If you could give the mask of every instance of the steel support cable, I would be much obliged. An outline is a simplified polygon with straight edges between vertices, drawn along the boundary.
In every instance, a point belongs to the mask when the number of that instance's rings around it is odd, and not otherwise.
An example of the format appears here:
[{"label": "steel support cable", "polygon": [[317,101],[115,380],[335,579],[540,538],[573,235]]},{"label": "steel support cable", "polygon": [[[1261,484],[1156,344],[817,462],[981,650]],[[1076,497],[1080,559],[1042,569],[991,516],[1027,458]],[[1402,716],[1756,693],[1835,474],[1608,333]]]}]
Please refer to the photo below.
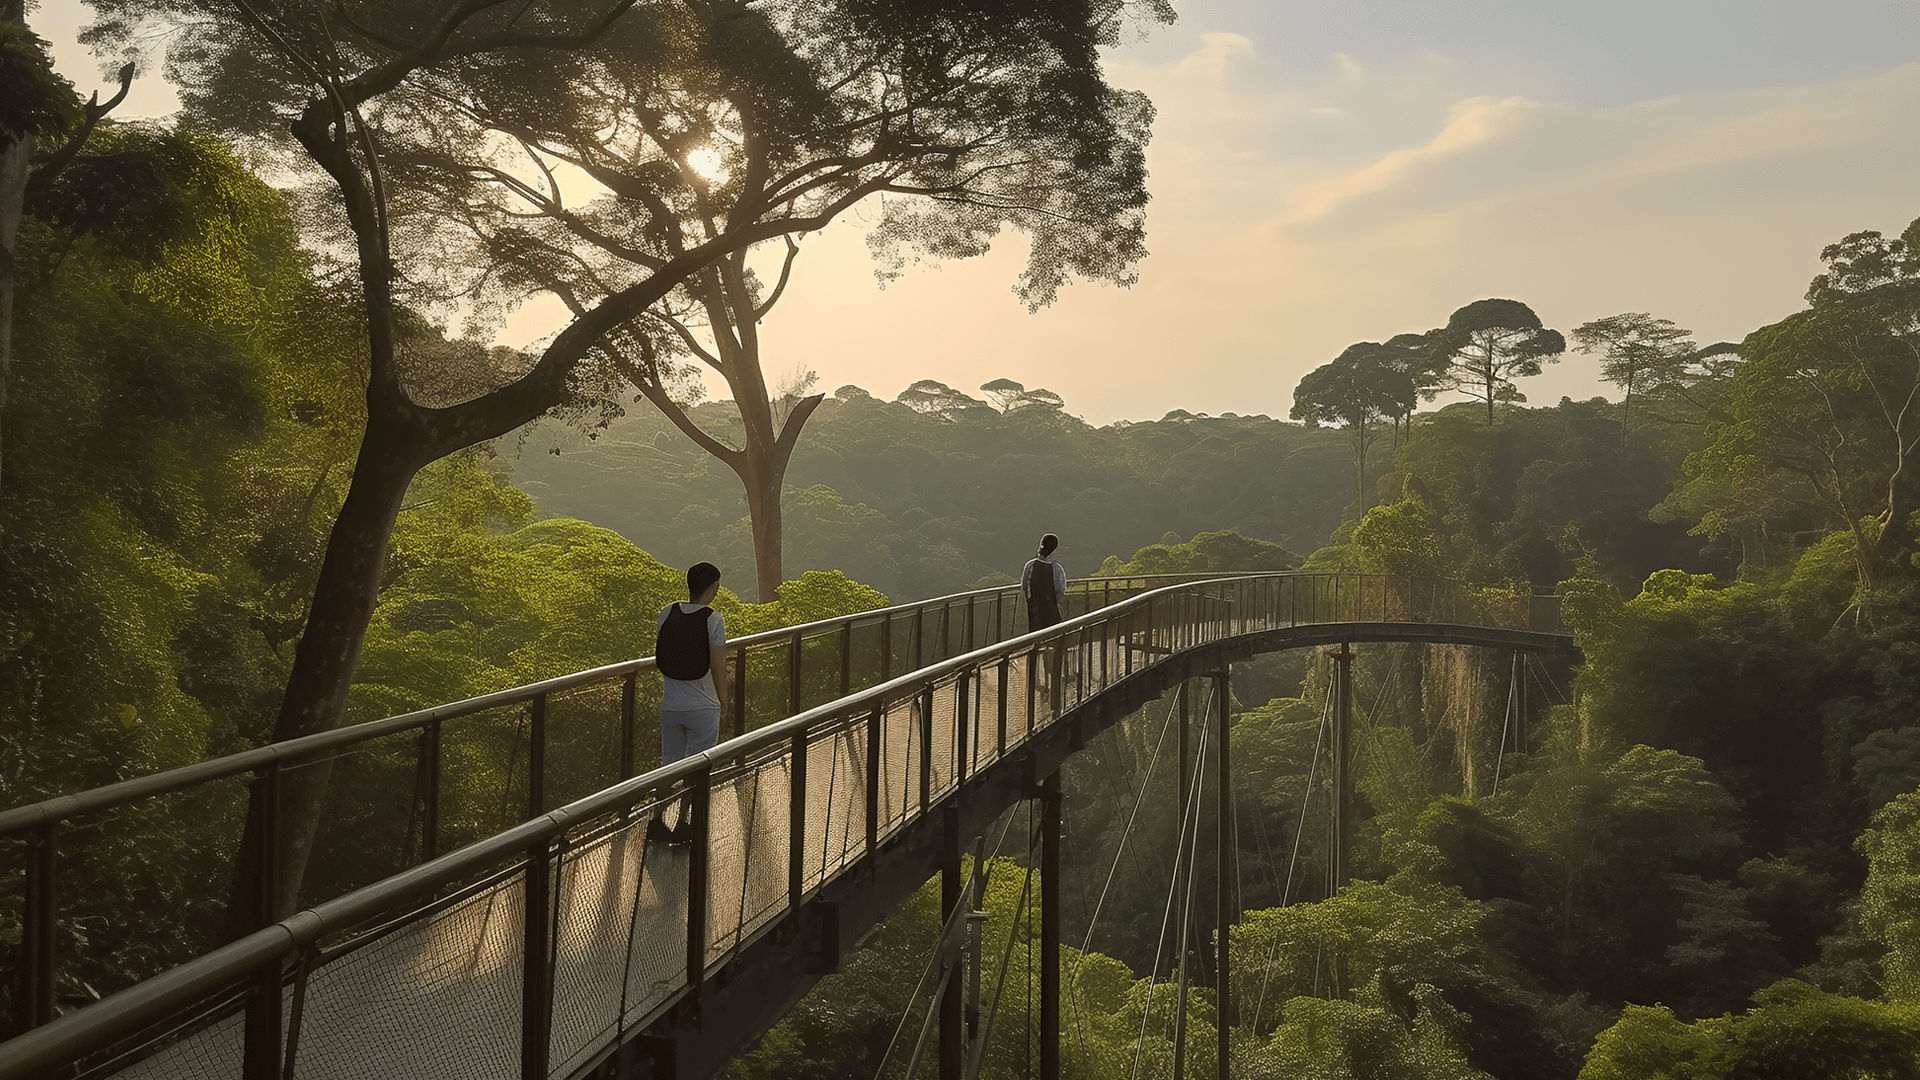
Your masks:
[{"label": "steel support cable", "polygon": [[[1034,867],[1033,855],[1036,836],[1034,829],[1029,828],[1029,842],[1027,852],[1027,867],[1020,900],[1010,923],[1007,944],[1002,956],[991,1007],[977,1037],[974,1052],[965,1076],[977,1078],[1003,995],[1014,944],[1019,936],[1019,922],[1024,915],[1030,919],[1029,905]],[[1032,980],[1030,973],[1025,981],[1028,998],[1029,1028],[1031,1023],[1031,992]],[[1029,973],[1031,965],[1031,944],[1028,953]],[[1029,1047],[1032,1039],[1027,1039]]]},{"label": "steel support cable", "polygon": [[[1137,793],[1131,783],[1121,772],[1112,755],[1100,755],[1098,762],[1107,776],[1109,790],[1124,791],[1126,798],[1134,803],[1136,810],[1144,798],[1152,777],[1151,762],[1148,775],[1143,780],[1141,788]],[[1143,856],[1137,848],[1129,849],[1125,842],[1126,838],[1124,833],[1116,850],[1115,862],[1109,873],[1108,882],[1109,886],[1120,859],[1124,856],[1131,856],[1137,872],[1144,874]],[[1163,723],[1160,742],[1155,745],[1155,763],[1178,705],[1177,699],[1170,707],[1167,719]],[[1129,828],[1133,822],[1130,816],[1128,823]],[[1083,906],[1085,901],[1083,885]]]},{"label": "steel support cable", "polygon": [[[1186,1012],[1189,981],[1188,958],[1190,936],[1193,919],[1193,898],[1198,876],[1195,870],[1199,844],[1199,800],[1195,798],[1192,818],[1193,827],[1186,848],[1186,894],[1183,900],[1177,961],[1179,973],[1178,979],[1179,997],[1176,1003],[1176,1020],[1175,1031],[1176,1059],[1184,1063],[1186,1035]],[[1176,1072],[1185,1072],[1184,1067]]]},{"label": "steel support cable", "polygon": [[[953,911],[946,914],[940,934],[927,965],[909,997],[900,1020],[886,1050],[876,1067],[875,1080],[880,1080],[905,1027],[915,1010],[915,1004],[928,979],[938,971],[944,945],[962,911],[967,890],[963,888],[961,902],[956,903]],[[1012,824],[1012,815],[1010,811],[992,857],[997,857]],[[930,1018],[938,996],[936,991],[936,1001],[930,1004],[928,1014]],[[975,874],[983,873],[983,866],[975,866]]]},{"label": "steel support cable", "polygon": [[1515,713],[1517,694],[1517,685],[1510,680],[1503,717],[1502,735],[1496,757],[1496,767],[1493,779],[1492,795],[1498,797],[1504,764],[1504,758],[1509,740]]},{"label": "steel support cable", "polygon": [[[1157,939],[1155,960],[1148,976],[1147,992],[1144,999],[1142,1023],[1136,1046],[1136,1053],[1131,1074],[1132,1080],[1137,1080],[1144,1050],[1144,1039],[1151,1016],[1153,991],[1164,952],[1175,899],[1179,884],[1179,876],[1176,872],[1169,884],[1168,896],[1163,912],[1163,924]],[[1183,807],[1181,845],[1184,850],[1188,837],[1187,831],[1189,819],[1193,820],[1197,834],[1197,809],[1210,726],[1203,724],[1195,754],[1195,767],[1187,806]],[[1212,709],[1213,691],[1210,686],[1202,716]]]},{"label": "steel support cable", "polygon": [[1569,704],[1569,696],[1561,691],[1557,683],[1546,670],[1542,661],[1535,655],[1528,653],[1525,657],[1529,673],[1533,675],[1533,682],[1549,692],[1549,698],[1557,707]]},{"label": "steel support cable", "polygon": [[[1313,754],[1310,758],[1310,765],[1288,868],[1286,883],[1281,894],[1281,907],[1288,906],[1307,814],[1313,789],[1313,783],[1322,747],[1325,743],[1331,721],[1333,694],[1333,685],[1329,682]],[[1280,944],[1277,933],[1263,963],[1262,984],[1255,1011],[1255,1023],[1261,1014],[1271,979],[1272,963]]]},{"label": "steel support cable", "polygon": [[1362,709],[1361,718],[1365,733],[1368,737],[1367,747],[1376,766],[1380,765],[1382,760],[1377,738],[1379,714],[1383,711],[1389,692],[1396,683],[1401,664],[1411,647],[1411,643],[1406,643],[1395,657],[1384,685],[1378,689],[1372,711]]},{"label": "steel support cable", "polygon": [[[1099,918],[1116,876],[1119,864],[1127,851],[1134,824],[1154,775],[1174,716],[1180,706],[1177,699],[1169,708],[1145,776],[1135,798],[1107,877],[1089,920],[1087,931],[1075,962],[1075,976],[1090,946]],[[1081,1009],[1081,997],[1076,990],[1073,996],[1076,1025],[1076,1039],[1084,1055],[1085,1025]]]}]

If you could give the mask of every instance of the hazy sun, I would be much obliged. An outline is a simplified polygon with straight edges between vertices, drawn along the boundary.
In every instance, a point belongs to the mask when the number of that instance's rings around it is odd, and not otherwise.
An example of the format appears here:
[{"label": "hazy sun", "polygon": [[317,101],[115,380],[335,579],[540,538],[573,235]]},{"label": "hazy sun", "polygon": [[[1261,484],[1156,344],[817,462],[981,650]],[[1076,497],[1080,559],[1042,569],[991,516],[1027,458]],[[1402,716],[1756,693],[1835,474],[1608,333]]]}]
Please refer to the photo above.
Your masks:
[{"label": "hazy sun", "polygon": [[692,152],[688,156],[688,164],[704,179],[717,181],[724,180],[726,172],[721,154],[709,148],[703,148]]}]

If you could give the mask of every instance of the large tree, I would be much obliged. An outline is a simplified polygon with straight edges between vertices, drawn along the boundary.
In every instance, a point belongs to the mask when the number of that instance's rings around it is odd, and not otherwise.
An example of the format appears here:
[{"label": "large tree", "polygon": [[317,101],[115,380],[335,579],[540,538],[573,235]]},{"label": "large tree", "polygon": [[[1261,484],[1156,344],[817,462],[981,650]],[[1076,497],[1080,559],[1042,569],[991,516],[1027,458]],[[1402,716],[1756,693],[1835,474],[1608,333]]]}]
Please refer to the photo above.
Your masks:
[{"label": "large tree", "polygon": [[[652,369],[663,384],[675,377],[666,333],[647,313],[684,285],[700,289],[727,255],[818,228],[873,195],[897,195],[879,210],[876,246],[898,263],[910,249],[948,257],[980,252],[1004,223],[1029,230],[1033,253],[1020,287],[1033,302],[1045,301],[1073,274],[1116,277],[1141,254],[1145,102],[1105,87],[1096,47],[1118,30],[1119,3],[1067,0],[1036,7],[970,0],[934,3],[879,0],[753,5],[685,0],[435,0],[351,5],[304,0],[268,7],[245,0],[92,0],[103,19],[95,40],[131,39],[140,19],[173,18],[170,61],[190,110],[281,153],[280,165],[318,180],[319,224],[351,255],[366,307],[369,361],[366,426],[347,496],[332,531],[273,737],[286,740],[338,724],[382,576],[394,521],[411,479],[428,463],[568,405],[605,404],[622,368]],[[408,364],[395,345],[404,300],[463,298],[484,313],[539,291],[570,299],[571,319],[537,352],[504,366],[492,354],[455,372]],[[321,804],[316,791],[294,792],[279,908],[291,903]]]},{"label": "large tree", "polygon": [[1348,347],[1332,361],[1306,374],[1296,386],[1290,417],[1310,424],[1345,424],[1352,438],[1358,513],[1367,511],[1365,480],[1368,452],[1381,433],[1377,421],[1394,419],[1411,411],[1420,397],[1412,375],[1399,363],[1401,350],[1394,346],[1362,341]]},{"label": "large tree", "polygon": [[1513,380],[1540,374],[1543,363],[1556,361],[1566,348],[1562,334],[1546,327],[1528,305],[1514,300],[1493,298],[1476,301],[1455,311],[1445,326],[1427,335],[1428,349],[1441,388],[1457,391],[1486,405],[1487,424],[1494,424],[1496,402],[1522,402],[1526,400]]},{"label": "large tree", "polygon": [[1750,334],[1738,349],[1743,362],[1733,368],[1722,416],[1708,427],[1708,444],[1688,460],[1690,496],[1707,510],[1700,529],[1712,533],[1747,515],[1750,498],[1768,497],[1767,507],[1777,510],[1776,492],[1797,492],[1833,526],[1851,532],[1862,601],[1884,577],[1911,575],[1917,547],[1914,516],[1920,509],[1920,250],[1920,221],[1894,239],[1875,232],[1854,233],[1821,252],[1829,270],[1812,280],[1806,309]]},{"label": "large tree", "polygon": [[[459,110],[438,124],[416,123],[388,136],[389,168],[446,220],[460,222],[472,264],[500,268],[480,286],[510,303],[539,290],[559,297],[577,318],[615,291],[697,248],[757,223],[778,223],[782,233],[729,248],[597,346],[691,440],[731,468],[746,488],[761,600],[770,600],[781,579],[781,501],[785,475],[800,431],[821,397],[768,384],[760,323],[784,293],[800,250],[796,237],[869,196],[878,203],[872,241],[887,277],[901,272],[910,248],[939,258],[978,255],[1004,226],[1027,233],[1031,255],[1017,292],[1036,308],[1075,275],[1129,283],[1143,248],[1145,100],[1107,88],[1097,76],[1095,45],[1115,29],[1119,5],[1067,2],[1011,9],[995,4],[897,4],[862,1],[837,4],[642,4],[609,26],[592,51],[549,51],[508,64],[459,62],[436,93],[408,106],[438,116],[440,99],[457,95]],[[739,431],[702,427],[689,411],[701,367],[721,375],[732,395]],[[477,169],[470,146],[500,147],[506,153]]]},{"label": "large tree", "polygon": [[1666,319],[1657,319],[1646,313],[1623,313],[1583,323],[1572,332],[1575,346],[1584,353],[1601,353],[1601,377],[1622,390],[1620,446],[1624,458],[1634,396],[1674,389],[1682,391],[1698,378],[1698,366],[1711,358],[1735,353],[1737,346],[1724,342],[1700,348],[1692,339],[1692,332]]}]

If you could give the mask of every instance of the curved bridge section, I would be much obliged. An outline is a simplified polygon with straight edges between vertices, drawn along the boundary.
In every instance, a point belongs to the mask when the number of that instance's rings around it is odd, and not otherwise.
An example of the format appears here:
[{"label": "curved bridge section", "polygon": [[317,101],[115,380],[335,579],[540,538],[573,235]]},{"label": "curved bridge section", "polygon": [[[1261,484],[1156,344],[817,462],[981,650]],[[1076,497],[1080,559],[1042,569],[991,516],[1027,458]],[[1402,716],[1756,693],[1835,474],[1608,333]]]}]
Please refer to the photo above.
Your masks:
[{"label": "curved bridge section", "polygon": [[[1069,596],[1081,614],[1042,632],[1014,636],[1015,595],[996,589],[744,639],[736,725],[757,708],[776,716],[709,751],[553,805],[547,731],[564,711],[602,709],[621,724],[619,771],[631,775],[652,665],[645,660],[313,738],[0,815],[0,835],[28,838],[26,985],[49,986],[53,949],[32,945],[58,922],[52,853],[58,831],[89,815],[231,777],[252,777],[254,818],[271,824],[273,781],[292,768],[350,757],[352,748],[406,735],[414,782],[404,842],[414,865],[318,903],[65,1016],[28,1015],[30,1029],[0,1046],[0,1076],[234,1077],[710,1076],[763,1031],[850,947],[1013,803],[1044,796],[1061,762],[1099,732],[1187,679],[1223,673],[1232,661],[1282,649],[1346,642],[1415,641],[1569,652],[1554,598],[1379,577],[1283,573],[1177,582],[1142,580],[1078,582]],[[445,760],[454,720],[507,709],[528,733],[527,820],[449,851]],[[652,820],[686,821],[691,842],[648,841]]]}]

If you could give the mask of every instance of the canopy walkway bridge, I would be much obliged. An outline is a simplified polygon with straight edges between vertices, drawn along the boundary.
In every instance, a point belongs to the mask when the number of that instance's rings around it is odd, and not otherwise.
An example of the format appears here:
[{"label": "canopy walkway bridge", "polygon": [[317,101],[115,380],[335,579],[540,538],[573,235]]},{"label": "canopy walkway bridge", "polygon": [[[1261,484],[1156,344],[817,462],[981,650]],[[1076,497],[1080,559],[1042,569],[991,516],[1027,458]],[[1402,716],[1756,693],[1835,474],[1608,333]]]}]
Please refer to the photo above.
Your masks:
[{"label": "canopy walkway bridge", "polygon": [[[1226,680],[1230,663],[1275,650],[1379,641],[1449,643],[1525,652],[1571,652],[1554,597],[1351,574],[1271,573],[1229,577],[1093,579],[1072,583],[1063,624],[1021,635],[1017,588],[989,589],[754,635],[736,642],[730,739],[699,757],[651,768],[659,678],[649,657],[313,736],[0,813],[0,921],[20,928],[6,988],[11,1038],[0,1044],[0,1078],[460,1078],[708,1077],[757,1038],[892,909],[941,872],[947,911],[959,909],[961,845],[1018,802],[1040,801],[1041,1076],[1058,1076],[1060,764],[1096,734],[1191,679]],[[82,937],[105,919],[144,928],[150,968],[74,1002]],[[328,800],[297,896],[275,897],[292,791],[303,777]],[[103,888],[140,856],[199,871],[183,909],[128,911],[165,890]],[[227,909],[235,866],[258,869],[259,918]],[[687,813],[691,843],[648,843],[649,820]],[[958,979],[941,999],[942,1048],[961,1045]]]}]

